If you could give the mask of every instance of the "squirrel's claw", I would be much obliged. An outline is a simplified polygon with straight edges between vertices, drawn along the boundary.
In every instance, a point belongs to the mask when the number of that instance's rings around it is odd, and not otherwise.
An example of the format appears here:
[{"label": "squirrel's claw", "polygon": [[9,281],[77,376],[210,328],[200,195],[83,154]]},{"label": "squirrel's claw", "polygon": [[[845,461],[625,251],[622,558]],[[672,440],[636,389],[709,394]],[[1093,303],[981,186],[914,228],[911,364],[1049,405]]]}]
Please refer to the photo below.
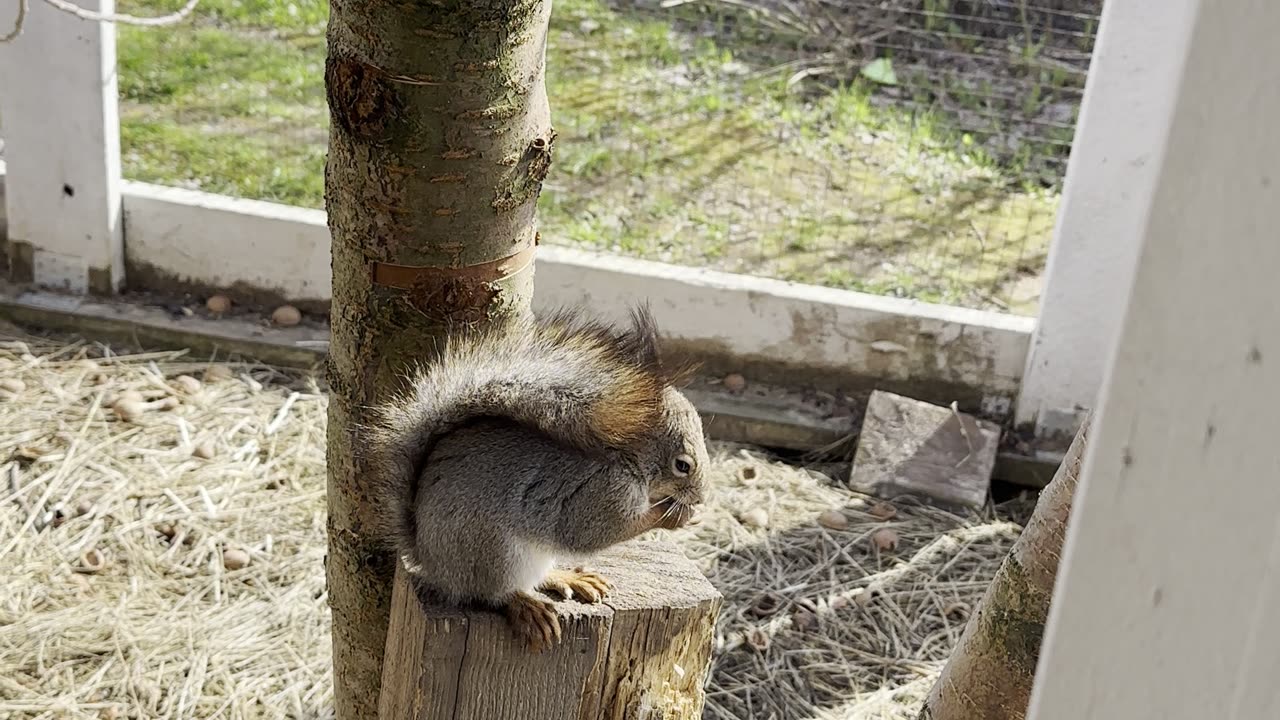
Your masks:
[{"label": "squirrel's claw", "polygon": [[550,572],[538,589],[566,600],[575,597],[586,603],[600,603],[611,589],[607,580],[598,574],[579,568],[571,570],[555,569]]},{"label": "squirrel's claw", "polygon": [[[516,592],[508,602],[505,608],[508,620],[516,634],[533,653],[540,653],[562,641],[562,629],[554,604],[549,601],[524,592]],[[571,570],[553,569],[538,587],[540,591],[559,596],[565,600],[575,597],[586,603],[600,603],[611,589],[607,580],[598,574],[579,568]]]},{"label": "squirrel's claw", "polygon": [[566,582],[554,577],[548,577],[537,589],[543,592],[554,596],[560,600],[569,600],[573,595],[573,591]]},{"label": "squirrel's claw", "polygon": [[506,614],[509,622],[518,637],[523,640],[530,651],[540,653],[561,641],[562,631],[554,605],[548,601],[523,592],[517,592],[506,604]]}]

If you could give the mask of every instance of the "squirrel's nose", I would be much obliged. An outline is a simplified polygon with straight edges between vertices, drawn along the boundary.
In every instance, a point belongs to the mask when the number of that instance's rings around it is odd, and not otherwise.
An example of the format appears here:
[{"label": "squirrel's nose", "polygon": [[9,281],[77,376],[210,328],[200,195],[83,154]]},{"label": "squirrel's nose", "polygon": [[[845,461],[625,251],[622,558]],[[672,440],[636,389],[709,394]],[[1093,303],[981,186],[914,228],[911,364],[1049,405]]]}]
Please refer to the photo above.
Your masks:
[{"label": "squirrel's nose", "polygon": [[702,504],[705,499],[703,489],[697,486],[691,486],[681,489],[678,498],[682,503],[690,506]]}]

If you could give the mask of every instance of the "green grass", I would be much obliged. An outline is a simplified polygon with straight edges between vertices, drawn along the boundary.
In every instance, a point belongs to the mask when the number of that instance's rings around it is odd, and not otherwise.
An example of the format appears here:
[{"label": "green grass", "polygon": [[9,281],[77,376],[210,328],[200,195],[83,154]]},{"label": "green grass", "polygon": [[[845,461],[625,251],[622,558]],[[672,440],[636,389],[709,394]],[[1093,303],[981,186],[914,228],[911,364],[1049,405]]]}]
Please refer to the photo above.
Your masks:
[{"label": "green grass", "polygon": [[[995,164],[945,132],[936,119],[876,106],[865,86],[849,85],[818,95],[794,92],[786,73],[744,62],[721,44],[674,31],[664,20],[613,12],[600,0],[557,0],[548,54],[548,87],[559,137],[555,162],[540,205],[543,234],[548,241],[820,284],[972,306],[1031,309],[1012,293],[1040,270],[1056,206],[1056,194],[1037,189],[1017,189]],[[121,27],[118,45],[125,172],[129,178],[321,208],[327,120],[322,74],[327,2],[204,0],[195,23],[164,29]],[[173,0],[121,1],[121,11],[154,14],[178,4]]]}]

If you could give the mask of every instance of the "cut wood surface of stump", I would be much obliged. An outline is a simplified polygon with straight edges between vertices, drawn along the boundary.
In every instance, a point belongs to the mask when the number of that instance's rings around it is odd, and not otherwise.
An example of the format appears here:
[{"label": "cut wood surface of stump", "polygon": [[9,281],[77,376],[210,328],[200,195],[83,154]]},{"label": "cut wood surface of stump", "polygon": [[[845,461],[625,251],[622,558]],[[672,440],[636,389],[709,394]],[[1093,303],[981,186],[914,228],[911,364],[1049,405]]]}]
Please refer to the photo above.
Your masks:
[{"label": "cut wood surface of stump", "polygon": [[1000,430],[995,424],[954,410],[877,390],[869,399],[849,482],[851,489],[887,499],[900,494],[910,494],[931,499],[944,506],[977,509],[985,504],[997,455]]},{"label": "cut wood surface of stump", "polygon": [[702,715],[715,623],[723,598],[681,551],[666,542],[633,541],[609,550],[587,566],[609,579],[612,589],[601,605],[571,601],[557,602],[563,633],[562,643],[540,654],[532,654],[517,640],[502,614],[478,609],[455,609],[423,606],[402,567],[396,574],[379,709],[382,720],[633,720],[695,720]]}]

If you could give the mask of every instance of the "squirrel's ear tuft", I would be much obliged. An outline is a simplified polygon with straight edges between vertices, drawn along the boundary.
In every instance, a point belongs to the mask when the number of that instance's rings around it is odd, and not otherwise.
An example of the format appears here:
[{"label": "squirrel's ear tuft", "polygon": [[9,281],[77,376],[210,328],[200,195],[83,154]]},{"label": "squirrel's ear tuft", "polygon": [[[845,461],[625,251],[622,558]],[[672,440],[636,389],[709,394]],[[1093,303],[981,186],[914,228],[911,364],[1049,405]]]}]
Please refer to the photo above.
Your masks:
[{"label": "squirrel's ear tuft", "polygon": [[691,381],[699,369],[698,363],[687,359],[669,357],[661,351],[658,327],[647,302],[635,306],[632,311],[632,330],[624,336],[628,354],[638,365],[654,375],[665,385],[682,386]]},{"label": "squirrel's ear tuft", "polygon": [[646,303],[634,307],[631,312],[632,328],[618,334],[617,339],[620,350],[628,360],[656,375],[660,374],[660,357],[657,326]]},{"label": "squirrel's ear tuft", "polygon": [[663,363],[661,369],[661,375],[663,382],[667,385],[681,389],[692,381],[701,368],[700,362],[690,359],[674,359],[666,358]]}]

